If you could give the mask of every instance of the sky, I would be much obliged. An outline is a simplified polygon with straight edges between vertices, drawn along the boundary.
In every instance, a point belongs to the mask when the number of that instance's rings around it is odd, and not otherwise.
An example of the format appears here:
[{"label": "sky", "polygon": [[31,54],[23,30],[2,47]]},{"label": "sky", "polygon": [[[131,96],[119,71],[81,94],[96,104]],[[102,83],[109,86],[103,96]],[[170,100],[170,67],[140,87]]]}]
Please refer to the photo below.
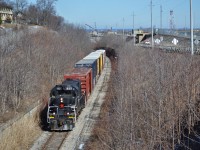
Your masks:
[{"label": "sky", "polygon": [[[55,5],[56,10],[58,15],[63,16],[67,23],[72,23],[78,25],[84,26],[87,24],[93,27],[101,28],[105,29],[126,28],[133,28],[133,23],[135,29],[142,28],[147,28],[151,26],[151,17],[150,0],[58,0]],[[153,15],[153,24],[156,28],[160,28],[161,21],[160,16],[160,8],[162,4],[162,28],[170,28],[170,20],[172,17],[170,17],[170,10],[173,10],[173,20],[175,28],[181,28],[190,27],[190,0],[152,0],[153,6],[152,17]],[[193,23],[195,28],[200,28],[200,15],[199,10],[200,4],[200,0],[193,0],[193,17],[194,21]],[[28,0],[33,1],[35,0]]]}]

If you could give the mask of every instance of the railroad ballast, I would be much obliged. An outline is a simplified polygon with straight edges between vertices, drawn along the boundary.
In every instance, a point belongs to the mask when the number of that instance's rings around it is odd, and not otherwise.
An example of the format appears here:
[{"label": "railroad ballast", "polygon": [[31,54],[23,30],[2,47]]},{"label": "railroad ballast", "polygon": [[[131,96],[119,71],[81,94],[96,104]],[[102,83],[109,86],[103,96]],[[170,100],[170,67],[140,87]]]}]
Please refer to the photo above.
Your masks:
[{"label": "railroad ballast", "polygon": [[50,97],[48,103],[47,117],[47,121],[49,125],[50,130],[73,130],[76,121],[78,116],[81,112],[81,110],[85,107],[88,100],[96,84],[98,79],[102,72],[104,67],[106,55],[106,51],[102,49],[94,52],[92,52],[81,60],[76,63],[73,70],[69,72],[64,75],[64,81],[60,84],[59,84],[52,88],[51,92],[50,93]]}]

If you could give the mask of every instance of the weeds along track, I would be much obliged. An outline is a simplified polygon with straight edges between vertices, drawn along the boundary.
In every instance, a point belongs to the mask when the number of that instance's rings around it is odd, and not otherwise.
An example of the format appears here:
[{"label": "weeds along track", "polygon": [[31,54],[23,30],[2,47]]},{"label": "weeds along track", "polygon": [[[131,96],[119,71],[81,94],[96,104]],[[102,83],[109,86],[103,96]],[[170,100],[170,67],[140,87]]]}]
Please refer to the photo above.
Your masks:
[{"label": "weeds along track", "polygon": [[42,148],[42,150],[59,150],[61,147],[64,141],[68,134],[68,132],[52,132],[52,133],[48,139],[44,144]]}]

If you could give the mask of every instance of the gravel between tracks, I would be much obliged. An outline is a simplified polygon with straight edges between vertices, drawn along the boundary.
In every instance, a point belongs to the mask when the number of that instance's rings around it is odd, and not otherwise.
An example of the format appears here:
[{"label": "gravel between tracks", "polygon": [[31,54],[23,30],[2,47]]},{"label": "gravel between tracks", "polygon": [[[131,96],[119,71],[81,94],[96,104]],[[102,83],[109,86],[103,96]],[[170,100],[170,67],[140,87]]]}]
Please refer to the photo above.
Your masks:
[{"label": "gravel between tracks", "polygon": [[[110,78],[111,66],[110,60],[106,57],[106,62],[102,74],[99,79],[89,99],[86,106],[81,113],[75,125],[75,128],[70,132],[69,133],[67,137],[63,143],[60,149],[63,150],[69,150],[82,149],[84,148],[84,144],[89,138],[95,122],[99,115],[101,106],[104,100],[104,96],[106,95],[107,87],[107,82]],[[31,150],[41,150],[44,145],[52,133],[46,132],[44,132],[40,137],[34,144]]]}]

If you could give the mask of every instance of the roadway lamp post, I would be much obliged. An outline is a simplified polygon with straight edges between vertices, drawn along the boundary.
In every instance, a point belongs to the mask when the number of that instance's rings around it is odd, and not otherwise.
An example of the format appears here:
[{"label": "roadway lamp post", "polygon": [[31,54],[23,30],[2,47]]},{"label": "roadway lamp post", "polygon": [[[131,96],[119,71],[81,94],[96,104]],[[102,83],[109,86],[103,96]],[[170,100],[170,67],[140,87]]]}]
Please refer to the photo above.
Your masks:
[{"label": "roadway lamp post", "polygon": [[194,55],[194,47],[193,44],[194,46],[193,37],[193,19],[192,6],[192,0],[190,0],[190,25],[191,39],[191,55]]}]

